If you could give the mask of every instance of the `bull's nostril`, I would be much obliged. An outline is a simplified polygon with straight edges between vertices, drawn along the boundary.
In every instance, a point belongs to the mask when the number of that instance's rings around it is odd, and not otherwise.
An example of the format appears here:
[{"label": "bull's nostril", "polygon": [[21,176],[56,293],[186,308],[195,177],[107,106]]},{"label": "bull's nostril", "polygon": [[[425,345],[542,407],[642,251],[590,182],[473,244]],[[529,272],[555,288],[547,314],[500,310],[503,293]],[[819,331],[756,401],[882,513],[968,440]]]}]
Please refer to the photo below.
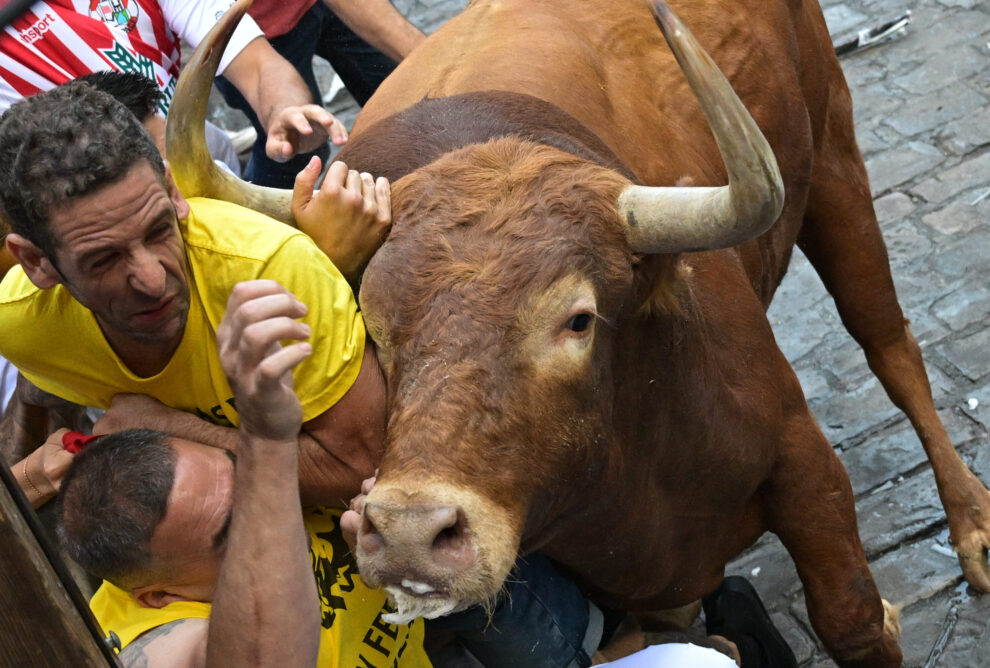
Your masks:
[{"label": "bull's nostril", "polygon": [[452,527],[443,530],[437,534],[432,544],[432,550],[437,551],[456,549],[463,541],[463,532],[457,527]]},{"label": "bull's nostril", "polygon": [[436,535],[431,546],[431,551],[435,562],[439,565],[460,570],[470,566],[474,560],[474,552],[472,548],[465,515],[461,509],[450,508],[452,514],[444,527]]},{"label": "bull's nostril", "polygon": [[359,530],[357,542],[359,548],[366,554],[370,555],[375,553],[384,548],[385,543],[372,517],[376,509],[370,506],[366,506],[364,513],[362,515],[362,522]]},{"label": "bull's nostril", "polygon": [[403,505],[386,503],[366,503],[358,539],[359,557],[378,560],[379,573],[391,569],[396,576],[419,582],[429,580],[423,574],[434,572],[437,568],[461,571],[474,565],[475,553],[471,533],[464,510],[455,505],[432,504]]}]

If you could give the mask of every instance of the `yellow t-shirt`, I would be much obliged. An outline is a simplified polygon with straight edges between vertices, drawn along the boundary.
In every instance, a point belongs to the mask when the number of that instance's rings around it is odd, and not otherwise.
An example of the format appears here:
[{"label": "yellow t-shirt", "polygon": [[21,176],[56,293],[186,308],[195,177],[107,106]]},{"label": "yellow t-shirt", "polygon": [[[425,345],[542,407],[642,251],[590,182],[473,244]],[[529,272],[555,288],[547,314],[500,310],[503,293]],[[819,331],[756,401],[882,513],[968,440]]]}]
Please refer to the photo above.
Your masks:
[{"label": "yellow t-shirt", "polygon": [[[310,552],[321,602],[322,626],[318,663],[318,668],[392,667],[427,668],[431,665],[423,648],[424,624],[420,618],[407,625],[390,625],[381,619],[382,614],[389,612],[384,592],[368,588],[362,582],[339,527],[340,511],[316,508],[304,510],[304,519],[312,540]],[[197,602],[175,602],[160,609],[144,608],[130,595],[105,581],[89,603],[98,621],[106,632],[114,631],[124,648],[141,634],[158,626],[180,619],[210,617],[210,604]]]},{"label": "yellow t-shirt", "polygon": [[221,426],[238,426],[233,395],[219,362],[215,334],[234,284],[262,277],[278,281],[309,307],[303,320],[311,326],[313,353],[294,370],[295,390],[303,405],[304,421],[324,413],[345,394],[359,374],[366,333],[351,289],[339,271],[305,234],[257,213],[226,202],[192,198],[190,216],[180,224],[189,270],[190,310],[182,341],[166,367],[153,377],[141,378],[132,373],[108,345],[92,313],[74,299],[62,285],[43,291],[32,284],[19,266],[10,271],[0,285],[0,352],[40,389],[78,404],[106,409],[117,392],[146,394],[175,409],[190,412]]}]

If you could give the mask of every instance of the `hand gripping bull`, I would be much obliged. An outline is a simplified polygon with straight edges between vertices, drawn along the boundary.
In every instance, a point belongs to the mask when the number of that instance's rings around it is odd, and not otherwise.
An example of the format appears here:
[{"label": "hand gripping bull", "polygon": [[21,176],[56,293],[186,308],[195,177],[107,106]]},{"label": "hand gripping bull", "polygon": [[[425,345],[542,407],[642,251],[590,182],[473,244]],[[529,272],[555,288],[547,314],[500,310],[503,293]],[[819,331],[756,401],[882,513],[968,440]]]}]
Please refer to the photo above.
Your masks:
[{"label": "hand gripping bull", "polygon": [[[359,300],[388,382],[389,417],[386,455],[366,505],[357,553],[363,579],[388,588],[397,606],[396,619],[442,614],[493,598],[519,552],[542,551],[572,572],[590,597],[606,605],[646,611],[681,607],[715,589],[727,563],[767,530],[777,534],[791,553],[804,586],[810,621],[830,653],[843,666],[900,666],[897,626],[871,577],[857,533],[851,487],[845,471],[811,415],[795,374],[776,345],[765,313],[796,243],[812,262],[893,402],[908,414],[930,458],[965,578],[978,589],[989,590],[990,494],[956,454],[936,414],[921,356],[897,302],[862,159],[855,143],[850,98],[818,4],[793,0],[672,0],[697,40],[661,1],[476,0],[405,60],[362,110],[342,157],[350,166],[393,179],[394,228],[364,274]],[[198,61],[191,63],[173,103],[168,150],[176,180],[186,192],[230,199],[285,217],[287,195],[260,192],[213,171],[198,138],[211,71]]]}]

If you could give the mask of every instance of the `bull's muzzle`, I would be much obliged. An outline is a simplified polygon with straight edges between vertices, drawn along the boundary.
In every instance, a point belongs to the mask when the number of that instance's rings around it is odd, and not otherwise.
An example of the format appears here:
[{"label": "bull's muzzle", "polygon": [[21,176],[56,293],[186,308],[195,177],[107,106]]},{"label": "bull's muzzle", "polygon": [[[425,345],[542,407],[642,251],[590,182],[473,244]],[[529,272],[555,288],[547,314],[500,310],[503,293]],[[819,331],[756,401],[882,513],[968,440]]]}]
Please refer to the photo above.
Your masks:
[{"label": "bull's muzzle", "polygon": [[[449,579],[451,573],[463,572],[474,564],[476,556],[464,512],[461,508],[453,505],[437,504],[409,505],[385,502],[366,504],[358,540],[358,548],[365,563],[373,565],[375,576],[383,584],[397,584],[413,590],[415,594],[429,593],[425,586],[436,589]],[[416,583],[415,587],[406,586],[403,581]]]},{"label": "bull's muzzle", "polygon": [[413,479],[378,482],[367,498],[357,539],[356,554],[359,571],[366,584],[386,589],[396,611],[387,617],[388,623],[405,623],[417,617],[434,618],[479,604],[486,605],[496,596],[515,559],[519,543],[519,520],[509,510],[473,489],[428,476],[417,476]]}]

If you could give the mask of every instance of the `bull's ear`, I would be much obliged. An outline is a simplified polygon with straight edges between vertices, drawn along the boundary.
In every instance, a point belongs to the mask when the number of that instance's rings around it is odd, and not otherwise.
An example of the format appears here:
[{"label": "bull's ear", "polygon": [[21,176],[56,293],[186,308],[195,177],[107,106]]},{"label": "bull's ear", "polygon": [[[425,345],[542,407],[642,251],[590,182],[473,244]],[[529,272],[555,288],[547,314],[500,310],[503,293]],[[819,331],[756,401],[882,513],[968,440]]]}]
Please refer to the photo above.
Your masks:
[{"label": "bull's ear", "polygon": [[6,247],[21,265],[25,273],[34,285],[41,289],[49,289],[63,282],[61,275],[42,250],[26,238],[16,233],[9,233],[6,239]]}]

